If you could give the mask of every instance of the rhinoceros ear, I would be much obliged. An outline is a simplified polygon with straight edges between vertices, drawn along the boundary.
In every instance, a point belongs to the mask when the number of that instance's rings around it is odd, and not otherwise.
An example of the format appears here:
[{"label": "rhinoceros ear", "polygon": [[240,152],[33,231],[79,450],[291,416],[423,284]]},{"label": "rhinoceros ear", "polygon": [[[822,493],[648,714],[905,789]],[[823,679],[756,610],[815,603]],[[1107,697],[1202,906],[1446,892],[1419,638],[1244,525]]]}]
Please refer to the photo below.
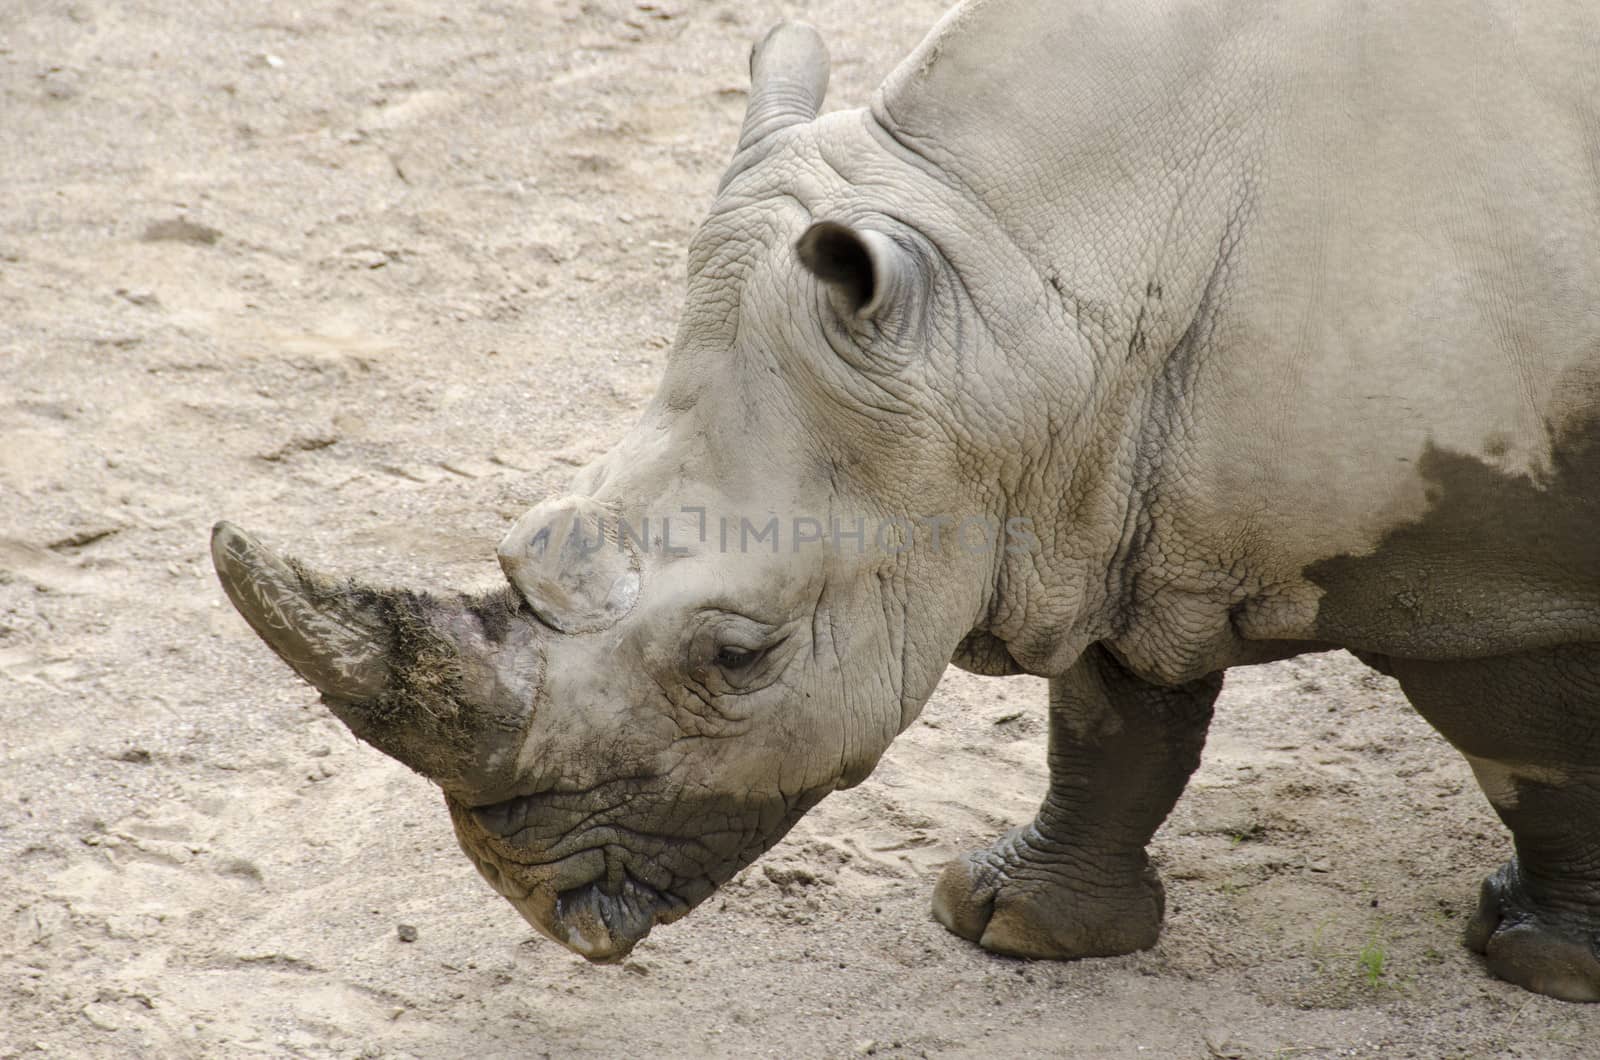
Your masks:
[{"label": "rhinoceros ear", "polygon": [[754,46],[750,58],[751,86],[747,110],[737,149],[743,151],[777,130],[814,119],[821,107],[828,85],[830,62],[826,47],[816,29],[802,22],[779,22]]},{"label": "rhinoceros ear", "polygon": [[911,270],[905,251],[890,238],[874,231],[859,229],[838,222],[822,221],[813,224],[796,243],[796,252],[802,264],[828,287],[836,302],[846,314],[861,317],[873,317],[894,302],[906,285]]}]

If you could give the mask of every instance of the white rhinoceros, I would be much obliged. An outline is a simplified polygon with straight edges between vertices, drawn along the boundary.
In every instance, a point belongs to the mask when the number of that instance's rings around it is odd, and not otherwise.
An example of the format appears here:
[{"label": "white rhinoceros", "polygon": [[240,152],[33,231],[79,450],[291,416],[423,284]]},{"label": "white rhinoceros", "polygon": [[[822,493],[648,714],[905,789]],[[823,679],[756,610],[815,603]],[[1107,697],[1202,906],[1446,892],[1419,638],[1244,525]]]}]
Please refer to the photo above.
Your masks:
[{"label": "white rhinoceros", "polygon": [[1600,998],[1600,61],[1600,24],[1587,0],[1349,3],[991,0],[958,6],[863,108],[817,116],[827,80],[827,53],[810,27],[781,24],[757,46],[739,151],[691,248],[687,302],[664,380],[638,425],[558,498],[525,515],[500,548],[509,588],[484,599],[374,591],[313,576],[223,523],[212,544],[221,581],[247,620],[361,737],[442,785],[462,845],[488,880],[543,932],[595,961],[618,959],[655,925],[681,916],[766,849],[825,794],[860,781],[921,708],[947,665],[1050,678],[1050,791],[1034,822],[946,868],[932,901],[939,921],[992,951],[1049,959],[1125,953],[1153,944],[1163,917],[1163,890],[1144,849],[1195,768],[1225,669],[1341,646],[1397,678],[1419,711],[1463,752],[1516,841],[1516,858],[1486,880],[1467,938],[1497,976],[1563,999]]}]

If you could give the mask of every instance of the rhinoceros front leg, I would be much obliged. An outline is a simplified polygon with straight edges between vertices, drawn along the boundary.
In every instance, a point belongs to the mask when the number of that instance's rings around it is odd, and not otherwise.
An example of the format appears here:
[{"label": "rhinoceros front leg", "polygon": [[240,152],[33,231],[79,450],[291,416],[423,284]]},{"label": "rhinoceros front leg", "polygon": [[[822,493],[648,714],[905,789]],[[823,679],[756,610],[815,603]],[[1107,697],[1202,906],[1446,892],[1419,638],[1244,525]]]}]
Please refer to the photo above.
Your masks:
[{"label": "rhinoceros front leg", "polygon": [[1222,686],[1221,673],[1175,688],[1158,687],[1135,678],[1098,645],[1050,685],[1049,792],[1033,822],[946,866],[934,893],[933,913],[946,928],[995,952],[1032,958],[1059,959],[1123,954],[1154,945],[1164,914],[1164,889],[1144,850],[1198,764],[1214,702]]},{"label": "rhinoceros front leg", "polygon": [[1515,857],[1483,882],[1477,911],[1466,929],[1466,945],[1484,956],[1490,973],[1531,990],[1568,1001],[1600,1001],[1600,645],[1576,643],[1515,656],[1450,662],[1386,661],[1419,712],[1465,755],[1491,805],[1513,834]]}]

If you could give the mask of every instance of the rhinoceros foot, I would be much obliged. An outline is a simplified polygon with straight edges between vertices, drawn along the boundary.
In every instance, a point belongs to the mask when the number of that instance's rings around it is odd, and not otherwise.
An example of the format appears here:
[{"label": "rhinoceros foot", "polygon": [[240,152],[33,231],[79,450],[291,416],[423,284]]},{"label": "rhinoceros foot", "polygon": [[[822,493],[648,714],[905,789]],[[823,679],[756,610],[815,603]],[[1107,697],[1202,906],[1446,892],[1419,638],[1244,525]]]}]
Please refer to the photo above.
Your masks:
[{"label": "rhinoceros foot", "polygon": [[949,930],[996,953],[1034,959],[1066,959],[1123,954],[1151,947],[1158,937],[1164,913],[1164,888],[1142,851],[1135,856],[1108,857],[1071,849],[1048,840],[1031,824],[1006,835],[987,848],[961,856],[944,868],[935,890],[932,909],[937,920]]},{"label": "rhinoceros foot", "polygon": [[1600,1002],[1600,921],[1536,900],[1523,878],[1515,859],[1483,880],[1477,911],[1467,927],[1465,941],[1469,948],[1485,956],[1489,972],[1523,988],[1567,1001]]}]

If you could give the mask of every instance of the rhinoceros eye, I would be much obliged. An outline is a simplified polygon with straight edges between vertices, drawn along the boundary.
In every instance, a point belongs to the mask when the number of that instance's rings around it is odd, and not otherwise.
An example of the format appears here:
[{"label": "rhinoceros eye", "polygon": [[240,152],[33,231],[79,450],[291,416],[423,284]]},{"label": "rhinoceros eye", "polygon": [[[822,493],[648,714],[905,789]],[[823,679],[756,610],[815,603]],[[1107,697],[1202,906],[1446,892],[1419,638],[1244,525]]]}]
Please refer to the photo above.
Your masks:
[{"label": "rhinoceros eye", "polygon": [[691,636],[685,676],[712,694],[747,692],[763,684],[776,650],[789,639],[783,628],[724,611],[710,614]]},{"label": "rhinoceros eye", "polygon": [[731,672],[737,672],[747,669],[759,659],[763,652],[730,645],[725,645],[718,649],[714,659],[716,665],[723,670]]}]

